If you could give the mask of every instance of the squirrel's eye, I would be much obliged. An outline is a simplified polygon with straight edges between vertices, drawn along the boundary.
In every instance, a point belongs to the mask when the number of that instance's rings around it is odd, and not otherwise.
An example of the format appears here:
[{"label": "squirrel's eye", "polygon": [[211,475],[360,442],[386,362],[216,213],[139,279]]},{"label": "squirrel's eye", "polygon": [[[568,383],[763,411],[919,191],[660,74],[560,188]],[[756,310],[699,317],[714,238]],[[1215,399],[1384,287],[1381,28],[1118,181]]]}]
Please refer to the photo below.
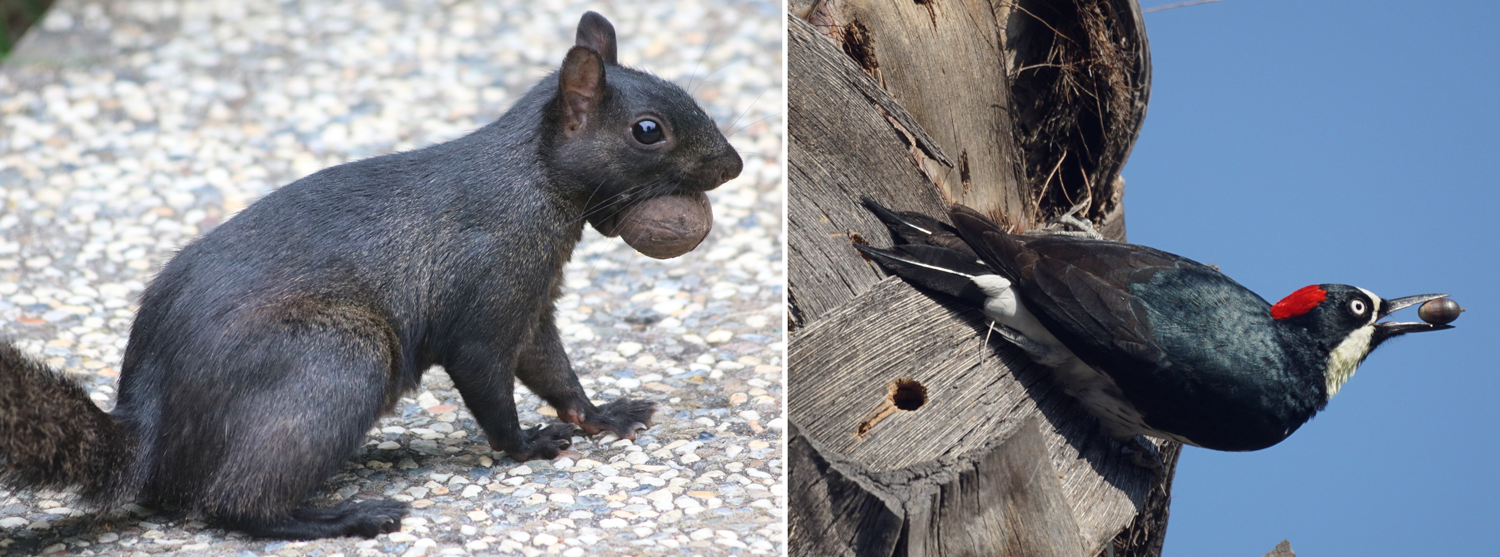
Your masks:
[{"label": "squirrel's eye", "polygon": [[642,144],[654,144],[662,141],[664,135],[660,125],[656,122],[650,119],[646,119],[636,122],[632,127],[632,132],[635,139]]}]

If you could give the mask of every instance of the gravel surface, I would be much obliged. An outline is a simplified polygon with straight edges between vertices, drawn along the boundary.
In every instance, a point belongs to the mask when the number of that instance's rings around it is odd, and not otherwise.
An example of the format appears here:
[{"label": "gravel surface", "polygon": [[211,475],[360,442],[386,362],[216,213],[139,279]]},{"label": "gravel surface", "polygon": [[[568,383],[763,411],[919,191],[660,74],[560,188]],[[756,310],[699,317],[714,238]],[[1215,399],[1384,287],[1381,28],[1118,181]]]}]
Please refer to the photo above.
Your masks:
[{"label": "gravel surface", "polygon": [[[714,231],[698,250],[676,260],[655,261],[588,230],[569,267],[557,318],[575,366],[597,400],[626,396],[658,401],[664,418],[635,441],[575,437],[575,456],[523,464],[491,451],[446,375],[437,369],[370,433],[367,444],[314,499],[319,504],[375,497],[400,498],[415,507],[400,532],[368,540],[266,541],[211,527],[182,510],[130,507],[98,519],[63,493],[0,493],[0,551],[9,553],[289,555],[456,554],[763,554],[784,552],[783,371],[782,84],[780,4],[729,0],[623,3],[318,0],[303,2],[61,0],[0,70],[0,333],[82,381],[101,406],[111,407],[128,327],[144,285],[176,249],[279,185],[333,164],[452,139],[493,120],[533,83],[561,62],[583,10],[599,10],[618,27],[621,61],[678,81],[716,118],[746,161],[742,177],[710,193],[716,216]],[[552,410],[521,386],[518,396],[523,424],[555,422]]]}]

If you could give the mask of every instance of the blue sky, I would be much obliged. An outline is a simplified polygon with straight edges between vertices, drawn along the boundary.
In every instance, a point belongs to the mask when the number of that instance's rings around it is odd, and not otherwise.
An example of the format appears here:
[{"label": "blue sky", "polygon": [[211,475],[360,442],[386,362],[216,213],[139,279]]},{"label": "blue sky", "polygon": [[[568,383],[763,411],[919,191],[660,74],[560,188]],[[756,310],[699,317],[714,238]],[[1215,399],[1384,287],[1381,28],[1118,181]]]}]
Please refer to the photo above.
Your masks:
[{"label": "blue sky", "polygon": [[[1359,285],[1387,298],[1444,291],[1469,310],[1447,331],[1407,335],[1378,349],[1321,415],[1276,447],[1252,453],[1223,453],[1188,447],[1178,465],[1165,556],[1260,556],[1286,538],[1299,555],[1493,555],[1492,529],[1500,520],[1500,366],[1495,355],[1500,311],[1500,218],[1500,2],[1448,2],[1227,0],[1146,15],[1155,71],[1147,123],[1125,172],[1129,240],[1213,264],[1272,302],[1306,284],[1335,282]],[[1415,310],[1406,310],[1400,320],[1416,320]]]}]

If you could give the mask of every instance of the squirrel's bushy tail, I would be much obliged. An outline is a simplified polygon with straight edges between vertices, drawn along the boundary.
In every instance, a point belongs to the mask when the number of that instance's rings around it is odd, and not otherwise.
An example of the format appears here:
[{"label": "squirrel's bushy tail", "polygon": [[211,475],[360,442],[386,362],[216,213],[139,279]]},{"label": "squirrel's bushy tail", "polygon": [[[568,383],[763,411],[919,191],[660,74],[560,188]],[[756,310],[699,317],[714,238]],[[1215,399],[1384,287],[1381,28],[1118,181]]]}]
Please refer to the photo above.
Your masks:
[{"label": "squirrel's bushy tail", "polygon": [[122,424],[97,406],[81,386],[43,364],[28,358],[10,342],[0,339],[0,481],[15,487],[28,489],[77,487],[85,500],[95,503],[114,503],[123,495],[123,479],[135,452],[135,436]]}]

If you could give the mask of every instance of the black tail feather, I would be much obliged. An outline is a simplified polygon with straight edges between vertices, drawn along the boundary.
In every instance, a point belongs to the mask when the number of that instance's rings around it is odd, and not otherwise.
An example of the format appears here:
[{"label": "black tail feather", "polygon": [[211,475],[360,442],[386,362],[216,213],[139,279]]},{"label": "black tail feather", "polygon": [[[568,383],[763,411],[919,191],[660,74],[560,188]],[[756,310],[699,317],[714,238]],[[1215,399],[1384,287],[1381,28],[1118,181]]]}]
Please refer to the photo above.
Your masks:
[{"label": "black tail feather", "polygon": [[934,234],[951,231],[948,226],[928,216],[913,212],[894,212],[871,199],[865,197],[862,201],[870,211],[876,215],[894,233],[908,243],[923,243],[922,238]]},{"label": "black tail feather", "polygon": [[28,489],[77,487],[81,496],[89,502],[109,504],[128,500],[124,479],[135,452],[135,437],[127,428],[97,406],[81,386],[41,363],[28,358],[9,341],[0,340],[0,479],[11,485]]},{"label": "black tail feather", "polygon": [[937,246],[965,254],[971,261],[980,259],[957,233],[953,227],[936,219],[914,212],[896,212],[888,209],[869,198],[865,198],[862,203],[885,224],[899,243]]},{"label": "black tail feather", "polygon": [[879,263],[886,270],[918,286],[934,290],[964,299],[973,303],[982,305],[987,298],[972,280],[974,276],[994,274],[992,270],[982,265],[968,255],[958,251],[935,246],[911,244],[897,246],[891,250],[886,250],[855,244],[856,248]]}]

